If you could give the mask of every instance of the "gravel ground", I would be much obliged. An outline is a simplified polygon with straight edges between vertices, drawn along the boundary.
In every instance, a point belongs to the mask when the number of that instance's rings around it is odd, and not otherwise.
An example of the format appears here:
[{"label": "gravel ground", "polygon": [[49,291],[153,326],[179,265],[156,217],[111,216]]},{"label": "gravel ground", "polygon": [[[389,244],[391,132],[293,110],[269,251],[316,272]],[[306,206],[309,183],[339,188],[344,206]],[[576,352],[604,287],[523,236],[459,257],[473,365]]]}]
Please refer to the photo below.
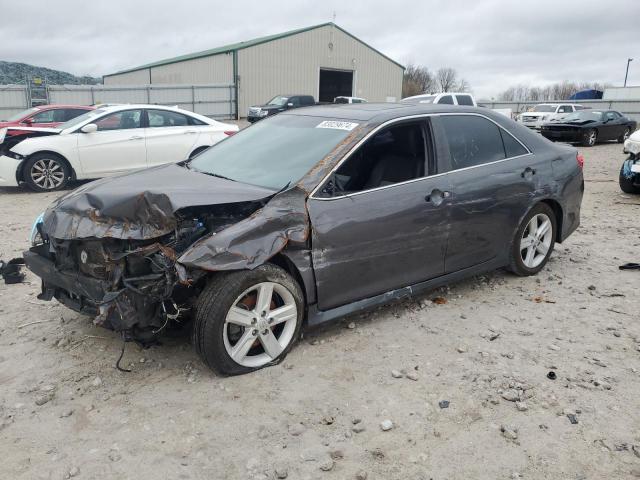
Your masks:
[{"label": "gravel ground", "polygon": [[[520,278],[498,271],[308,332],[284,363],[243,377],[220,378],[203,367],[190,346],[187,331],[165,336],[162,345],[145,350],[128,343],[123,361],[133,372],[124,374],[113,368],[122,344],[117,335],[93,326],[91,321],[55,303],[38,302],[39,281],[29,273],[25,285],[0,286],[0,445],[3,479],[278,479],[620,479],[640,477],[640,327],[638,323],[640,271],[620,272],[617,268],[622,262],[639,261],[638,199],[621,193],[616,182],[623,156],[617,143],[584,149],[586,186],[581,228],[555,251],[548,266],[536,277]],[[16,189],[0,189],[0,258],[9,259],[23,250],[32,220],[58,194],[36,194]],[[547,379],[548,371],[555,371],[557,380]]]}]

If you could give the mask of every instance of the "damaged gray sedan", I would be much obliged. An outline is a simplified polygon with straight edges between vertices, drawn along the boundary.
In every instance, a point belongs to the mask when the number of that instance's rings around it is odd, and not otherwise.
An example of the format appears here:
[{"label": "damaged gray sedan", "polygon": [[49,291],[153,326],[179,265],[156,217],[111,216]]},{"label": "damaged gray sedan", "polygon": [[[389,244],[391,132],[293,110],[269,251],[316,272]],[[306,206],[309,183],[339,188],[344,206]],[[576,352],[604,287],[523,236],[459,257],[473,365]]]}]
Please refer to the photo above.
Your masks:
[{"label": "damaged gray sedan", "polygon": [[149,344],[170,324],[193,318],[193,344],[206,364],[224,374],[241,374],[281,361],[295,343],[304,325],[314,325],[492,269],[506,267],[519,275],[535,275],[547,262],[556,242],[562,242],[578,227],[583,190],[582,161],[573,147],[556,145],[507,118],[484,109],[436,105],[365,104],[297,109],[269,118],[212,147],[191,160],[89,183],[55,201],[35,226],[33,247],[24,254],[28,267],[42,279],[41,300],[55,299],[75,310],[95,317],[95,323],[122,333],[124,339]]}]

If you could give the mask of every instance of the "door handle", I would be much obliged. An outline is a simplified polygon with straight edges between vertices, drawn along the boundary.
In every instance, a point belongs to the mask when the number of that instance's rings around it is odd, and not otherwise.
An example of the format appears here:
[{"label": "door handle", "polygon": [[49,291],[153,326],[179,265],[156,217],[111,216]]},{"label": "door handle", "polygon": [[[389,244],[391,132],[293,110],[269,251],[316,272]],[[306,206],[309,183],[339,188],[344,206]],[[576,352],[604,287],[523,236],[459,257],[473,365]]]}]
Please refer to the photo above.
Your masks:
[{"label": "door handle", "polygon": [[130,140],[140,140],[144,138],[145,137],[139,136],[133,136],[128,139]]},{"label": "door handle", "polygon": [[185,131],[184,134],[195,134],[198,132],[194,131]]},{"label": "door handle", "polygon": [[523,178],[528,175],[535,175],[536,171],[536,170],[530,167],[526,167],[521,174],[522,179]]},{"label": "door handle", "polygon": [[425,201],[431,203],[436,206],[438,206],[443,203],[444,200],[451,197],[451,192],[447,191],[442,191],[438,189],[433,189],[431,193],[425,196]]}]

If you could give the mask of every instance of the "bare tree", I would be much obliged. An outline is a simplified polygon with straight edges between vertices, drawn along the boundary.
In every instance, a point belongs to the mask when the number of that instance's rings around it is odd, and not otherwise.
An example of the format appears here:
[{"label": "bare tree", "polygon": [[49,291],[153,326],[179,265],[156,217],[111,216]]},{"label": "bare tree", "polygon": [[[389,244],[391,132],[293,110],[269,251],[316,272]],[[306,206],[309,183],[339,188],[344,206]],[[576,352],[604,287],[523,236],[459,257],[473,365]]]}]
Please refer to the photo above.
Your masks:
[{"label": "bare tree", "polygon": [[438,87],[441,92],[448,92],[454,90],[458,83],[456,70],[450,67],[443,67],[438,70],[436,74],[436,80]]},{"label": "bare tree", "polygon": [[471,91],[471,87],[469,83],[468,83],[466,79],[462,78],[463,79],[460,79],[456,87],[456,91],[461,92],[467,92]]},{"label": "bare tree", "polygon": [[565,80],[561,82],[548,85],[542,87],[538,86],[531,87],[524,85],[516,85],[508,88],[498,95],[498,99],[502,101],[537,101],[566,100],[578,91],[591,89],[603,90],[611,85],[597,82],[582,82],[578,83]]},{"label": "bare tree", "polygon": [[433,76],[427,67],[411,64],[406,67],[403,79],[402,98],[425,93],[430,93],[435,89],[435,84]]}]

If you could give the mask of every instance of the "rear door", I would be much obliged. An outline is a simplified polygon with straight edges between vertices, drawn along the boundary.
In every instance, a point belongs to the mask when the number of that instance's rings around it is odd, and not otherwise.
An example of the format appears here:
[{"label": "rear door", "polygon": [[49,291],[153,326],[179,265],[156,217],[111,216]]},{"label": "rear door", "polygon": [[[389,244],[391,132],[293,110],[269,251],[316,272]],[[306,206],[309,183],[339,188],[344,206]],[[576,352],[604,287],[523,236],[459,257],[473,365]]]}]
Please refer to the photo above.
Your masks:
[{"label": "rear door", "polygon": [[142,125],[142,109],[133,109],[115,112],[101,117],[93,122],[98,126],[98,131],[91,133],[83,133],[78,130],[78,152],[84,174],[89,178],[106,176],[147,167],[145,140]]},{"label": "rear door", "polygon": [[187,159],[203,129],[201,125],[191,125],[188,117],[180,112],[147,109],[148,124],[145,133],[148,165],[152,166],[181,161]]},{"label": "rear door", "polygon": [[374,135],[345,160],[326,182],[307,202],[312,226],[312,257],[317,286],[318,304],[321,311],[420,282],[443,274],[447,236],[449,208],[447,195],[450,189],[447,176],[436,175],[433,164],[433,153],[430,129],[425,119],[387,127]]},{"label": "rear door", "polygon": [[552,178],[550,159],[541,159],[532,154],[518,140],[487,117],[476,114],[444,114],[437,118],[441,127],[438,140],[444,142],[450,164],[451,194],[451,227],[445,261],[445,272],[450,273],[507,256],[510,243],[521,218],[530,208],[533,198],[546,188],[544,179]]}]

